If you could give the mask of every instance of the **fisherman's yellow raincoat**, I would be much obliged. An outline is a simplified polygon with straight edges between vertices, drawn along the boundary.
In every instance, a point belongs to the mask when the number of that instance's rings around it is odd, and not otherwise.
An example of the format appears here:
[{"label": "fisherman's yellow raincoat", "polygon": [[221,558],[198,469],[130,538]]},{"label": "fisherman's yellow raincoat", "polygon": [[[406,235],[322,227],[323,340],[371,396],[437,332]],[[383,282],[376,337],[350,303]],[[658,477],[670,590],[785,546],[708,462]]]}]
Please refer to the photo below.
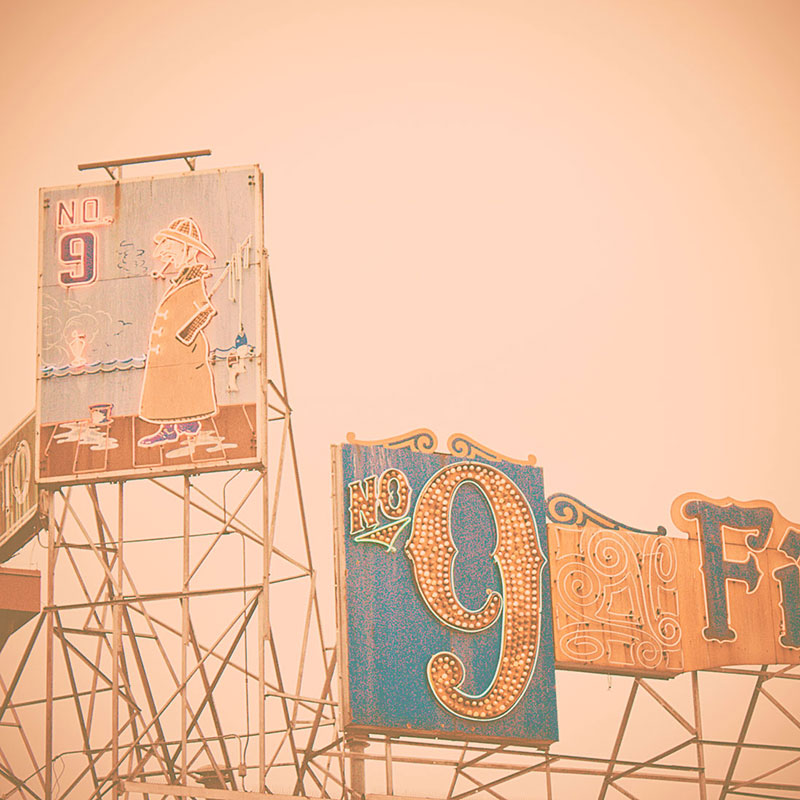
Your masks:
[{"label": "fisherman's yellow raincoat", "polygon": [[163,296],[156,311],[150,336],[141,397],[139,416],[147,421],[159,424],[200,420],[213,416],[217,411],[214,382],[209,361],[209,344],[202,330],[216,313],[206,292],[204,272],[196,267],[187,267],[181,272]]}]

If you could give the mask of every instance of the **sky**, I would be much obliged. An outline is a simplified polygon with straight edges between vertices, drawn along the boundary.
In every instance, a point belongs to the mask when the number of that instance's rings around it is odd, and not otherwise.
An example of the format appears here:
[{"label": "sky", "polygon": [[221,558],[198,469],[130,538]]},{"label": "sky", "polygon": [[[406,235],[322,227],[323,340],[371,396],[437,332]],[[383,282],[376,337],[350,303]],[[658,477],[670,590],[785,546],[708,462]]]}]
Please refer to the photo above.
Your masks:
[{"label": "sky", "polygon": [[[513,457],[535,454],[544,471],[545,491],[571,493],[610,516],[647,529],[669,524],[669,504],[683,491],[773,501],[786,517],[800,520],[800,427],[797,423],[800,170],[798,4],[789,0],[675,0],[659,3],[628,0],[359,2],[319,1],[68,3],[49,1],[18,6],[6,16],[0,39],[1,172],[6,193],[0,227],[4,250],[0,320],[6,374],[0,399],[0,430],[9,430],[34,407],[38,188],[86,181],[77,163],[201,148],[214,152],[197,166],[207,169],[259,162],[265,174],[265,228],[310,524],[321,573],[330,568],[330,447],[352,430],[362,439],[378,439],[419,427],[433,428],[441,443],[458,431]],[[175,170],[170,166],[126,169],[125,177]]]}]

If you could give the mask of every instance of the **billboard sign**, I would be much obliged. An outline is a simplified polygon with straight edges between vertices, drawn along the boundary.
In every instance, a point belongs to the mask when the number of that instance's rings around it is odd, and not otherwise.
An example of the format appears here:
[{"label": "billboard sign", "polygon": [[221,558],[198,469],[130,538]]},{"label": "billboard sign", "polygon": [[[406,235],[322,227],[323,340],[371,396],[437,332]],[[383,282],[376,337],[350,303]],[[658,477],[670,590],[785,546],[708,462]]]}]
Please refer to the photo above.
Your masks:
[{"label": "billboard sign", "polygon": [[343,715],[345,729],[504,742],[551,742],[558,738],[556,710],[547,538],[542,471],[530,462],[513,462],[462,437],[451,437],[449,454],[435,453],[435,437],[421,430],[402,439],[378,443],[350,443],[333,449],[338,513],[337,570]]},{"label": "billboard sign", "polygon": [[0,443],[0,562],[5,561],[31,539],[43,526],[42,516],[39,512],[39,493],[34,477],[35,417],[33,412]]},{"label": "billboard sign", "polygon": [[800,526],[786,519],[771,502],[716,499],[689,492],[673,501],[671,517],[681,536],[667,536],[665,529],[650,533],[628,527],[602,515],[566,494],[548,497],[549,541],[553,586],[553,603],[556,664],[561,668],[667,677],[691,670],[750,664],[800,664]]},{"label": "billboard sign", "polygon": [[689,671],[739,665],[800,664],[800,525],[785,518],[771,502],[710,498],[698,493],[683,494],[672,503],[673,536],[662,525],[652,531],[635,528],[602,514],[569,494],[553,494],[545,500],[542,473],[531,456],[526,463],[501,456],[460,434],[449,438],[447,454],[437,453],[435,434],[422,429],[381,442],[357,442],[351,434],[347,444],[334,447],[337,582],[341,693],[345,731],[507,742],[549,743],[558,739],[554,669],[667,678]]},{"label": "billboard sign", "polygon": [[265,291],[262,238],[262,177],[258,167],[251,166],[45,189],[41,190],[38,370],[37,374],[38,476],[40,483],[65,483],[256,466],[262,462],[264,328],[261,313]]}]

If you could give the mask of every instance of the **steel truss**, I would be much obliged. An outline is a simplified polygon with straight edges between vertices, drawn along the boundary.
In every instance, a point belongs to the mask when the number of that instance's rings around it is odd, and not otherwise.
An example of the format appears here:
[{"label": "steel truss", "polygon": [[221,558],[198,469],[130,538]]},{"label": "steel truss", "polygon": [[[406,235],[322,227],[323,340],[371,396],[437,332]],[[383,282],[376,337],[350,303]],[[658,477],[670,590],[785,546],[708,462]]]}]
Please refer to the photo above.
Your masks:
[{"label": "steel truss", "polygon": [[[800,799],[800,683],[800,666],[775,667],[765,666],[758,668],[724,668],[690,673],[669,681],[614,677],[629,686],[624,703],[616,702],[616,716],[589,733],[597,746],[583,746],[581,755],[567,748],[587,733],[582,714],[573,707],[562,715],[562,741],[547,748],[374,736],[348,742],[340,749],[326,752],[351,760],[351,787],[361,788],[367,800],[417,800],[423,796],[455,800],[477,797],[500,800],[574,798],[695,798],[713,800],[738,797]],[[566,677],[584,705],[592,702],[599,676],[560,672],[558,678]],[[730,699],[732,718],[719,725],[720,688]],[[735,738],[712,738],[704,733],[703,718],[715,728],[725,727]]]},{"label": "steel truss", "polygon": [[304,753],[335,738],[335,703],[331,689],[336,649],[326,643],[307,526],[271,282],[268,287],[268,461],[265,469],[64,487],[51,493],[45,576],[46,600],[39,618],[16,635],[27,640],[11,669],[4,669],[0,710],[0,787],[8,798],[84,798],[158,796],[229,797],[244,791],[326,795],[340,793],[344,783],[342,763],[329,756],[316,765]]}]

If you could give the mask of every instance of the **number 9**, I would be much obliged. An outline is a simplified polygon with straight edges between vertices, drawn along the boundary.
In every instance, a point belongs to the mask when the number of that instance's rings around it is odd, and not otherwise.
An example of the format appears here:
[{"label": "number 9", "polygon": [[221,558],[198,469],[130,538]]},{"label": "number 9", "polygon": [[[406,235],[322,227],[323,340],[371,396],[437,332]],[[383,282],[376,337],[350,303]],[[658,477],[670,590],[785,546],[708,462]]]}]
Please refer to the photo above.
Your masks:
[{"label": "number 9", "polygon": [[90,231],[84,231],[64,234],[61,238],[59,244],[59,257],[62,264],[69,269],[59,272],[59,281],[63,286],[84,285],[93,283],[96,278],[96,235]]},{"label": "number 9", "polygon": [[[535,521],[527,501],[518,488],[506,475],[494,467],[474,462],[464,462],[446,467],[435,474],[421,492],[415,512],[413,526],[405,551],[412,563],[414,578],[424,602],[437,619],[456,630],[472,633],[487,629],[502,615],[501,651],[492,684],[482,695],[472,696],[459,689],[464,677],[464,665],[454,653],[440,652],[432,656],[427,666],[428,682],[437,700],[450,712],[462,718],[484,720],[497,719],[510,711],[524,695],[534,671],[540,628],[539,618],[540,594],[539,572],[543,561],[538,542]],[[474,484],[486,498],[493,514],[498,542],[492,557],[500,569],[504,597],[492,591],[482,609],[471,611],[459,601],[453,586],[453,568],[457,552],[450,528],[450,509],[456,489],[464,483]]]}]

